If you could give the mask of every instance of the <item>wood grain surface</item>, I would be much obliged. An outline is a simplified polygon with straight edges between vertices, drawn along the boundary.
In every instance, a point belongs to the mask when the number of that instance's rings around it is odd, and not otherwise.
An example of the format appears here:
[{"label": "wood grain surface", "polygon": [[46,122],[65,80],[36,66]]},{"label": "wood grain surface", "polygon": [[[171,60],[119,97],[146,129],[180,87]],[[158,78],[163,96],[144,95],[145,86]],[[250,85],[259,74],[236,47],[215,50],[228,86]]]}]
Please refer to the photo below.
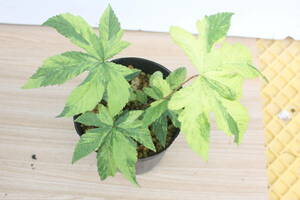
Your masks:
[{"label": "wood grain surface", "polygon": [[[78,139],[70,118],[54,118],[63,108],[66,98],[70,92],[87,74],[84,74],[73,80],[61,86],[27,90],[19,89],[26,80],[42,63],[45,58],[69,50],[78,50],[69,41],[58,34],[52,29],[46,27],[7,25],[1,24],[0,29],[0,173],[0,199],[21,200],[77,200],[81,199],[94,200],[126,200],[244,200],[267,200],[267,182],[265,164],[265,153],[263,137],[262,116],[260,98],[260,80],[247,81],[245,86],[243,102],[249,109],[251,118],[248,130],[242,144],[237,146],[225,134],[213,127],[209,157],[209,161],[205,162],[187,147],[183,137],[179,136],[157,167],[147,174],[137,176],[141,188],[133,186],[120,174],[101,183],[97,173],[95,154],[90,155],[73,165],[70,164],[73,148]],[[130,47],[121,53],[118,57],[143,57],[158,62],[172,70],[181,66],[189,67],[189,75],[195,73],[188,60],[179,47],[175,46],[167,33],[125,32],[125,39],[133,43]],[[229,38],[233,42],[239,41],[249,46],[255,54],[255,39]],[[37,159],[31,159],[34,153]]]}]

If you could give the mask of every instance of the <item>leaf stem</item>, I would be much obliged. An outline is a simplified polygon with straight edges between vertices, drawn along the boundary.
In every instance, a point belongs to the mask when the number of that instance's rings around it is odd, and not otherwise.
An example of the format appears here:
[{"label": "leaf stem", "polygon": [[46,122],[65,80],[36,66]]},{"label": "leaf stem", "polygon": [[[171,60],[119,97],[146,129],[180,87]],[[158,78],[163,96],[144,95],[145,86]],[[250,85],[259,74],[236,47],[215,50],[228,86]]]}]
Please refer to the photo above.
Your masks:
[{"label": "leaf stem", "polygon": [[191,80],[199,76],[199,74],[195,74],[197,75],[194,75],[190,77],[179,85],[178,87],[173,90],[170,94],[163,98],[164,99],[168,99],[169,98],[178,90],[185,84]]}]

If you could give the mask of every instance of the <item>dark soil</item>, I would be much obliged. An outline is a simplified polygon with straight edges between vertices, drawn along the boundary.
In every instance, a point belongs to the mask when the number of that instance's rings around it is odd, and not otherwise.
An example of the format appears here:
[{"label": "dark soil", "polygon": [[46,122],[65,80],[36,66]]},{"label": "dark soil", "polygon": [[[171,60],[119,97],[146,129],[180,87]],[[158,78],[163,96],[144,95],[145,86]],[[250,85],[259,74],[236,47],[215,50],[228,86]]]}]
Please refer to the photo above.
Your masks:
[{"label": "dark soil", "polygon": [[[176,132],[176,127],[172,124],[171,120],[168,120],[168,132],[166,142],[166,146],[164,147],[160,144],[153,131],[151,126],[149,127],[153,142],[156,148],[156,152],[153,151],[147,148],[143,145],[137,142],[137,147],[138,157],[139,159],[148,157],[163,151],[165,149],[173,142],[173,139]],[[148,87],[150,75],[143,72],[140,73],[140,74],[131,81],[129,82],[131,86],[134,90],[143,90],[143,88]],[[124,110],[144,110],[149,107],[150,103],[154,101],[152,98],[148,97],[147,103],[144,104],[138,101],[132,101],[128,102],[124,108]],[[89,129],[93,128],[97,128],[96,127],[90,126],[86,126],[82,124],[81,125],[82,129],[83,128],[84,132]],[[92,111],[97,113],[97,111],[98,113],[97,107]],[[102,104],[106,105],[106,102],[101,101],[100,104]],[[129,66],[129,68],[134,68],[131,66]]]}]

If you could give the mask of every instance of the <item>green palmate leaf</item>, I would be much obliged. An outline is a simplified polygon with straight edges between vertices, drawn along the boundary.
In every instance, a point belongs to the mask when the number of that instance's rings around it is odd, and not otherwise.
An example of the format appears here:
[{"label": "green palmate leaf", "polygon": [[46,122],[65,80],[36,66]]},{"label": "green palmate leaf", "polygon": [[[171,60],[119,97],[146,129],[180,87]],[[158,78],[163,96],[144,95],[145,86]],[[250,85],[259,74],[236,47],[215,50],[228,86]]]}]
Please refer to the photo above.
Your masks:
[{"label": "green palmate leaf", "polygon": [[201,74],[204,70],[204,66],[207,59],[206,58],[207,54],[211,51],[212,44],[220,40],[226,36],[228,29],[230,25],[230,20],[233,13],[219,13],[219,14],[208,16],[203,19],[197,22],[197,26],[199,33],[202,37],[197,38],[190,33],[178,27],[170,27],[170,34],[175,43],[179,45],[182,49],[183,48],[186,54],[194,65],[199,71]]},{"label": "green palmate leaf", "polygon": [[123,49],[127,47],[129,43],[120,40],[123,34],[118,19],[109,5],[101,18],[99,27],[100,33],[99,38],[95,33],[93,29],[80,17],[68,13],[55,16],[47,20],[43,25],[49,26],[55,28],[59,33],[68,38],[75,44],[85,50],[87,53],[77,52],[68,52],[48,58],[44,63],[22,88],[34,88],[51,85],[61,84],[77,76],[85,71],[89,72],[87,78],[76,88],[72,92],[68,98],[64,109],[58,117],[68,117],[88,111],[93,109],[104,96],[108,104],[109,110],[112,115],[116,115],[125,105],[128,101],[129,97],[129,90],[130,86],[126,80],[130,80],[138,74],[140,70],[132,70],[121,65],[106,61],[118,53]]},{"label": "green palmate leaf", "polygon": [[208,118],[207,115],[212,108],[211,99],[213,99],[214,91],[210,90],[210,88],[206,87],[204,79],[199,79],[194,81],[194,83],[180,90],[173,95],[169,103],[169,108],[174,110],[178,110],[183,109],[180,113],[178,119],[181,125],[180,127],[189,145],[192,149],[206,160],[207,160],[208,147],[209,139],[208,135],[209,130],[209,126],[207,126],[203,119]]},{"label": "green palmate leaf", "polygon": [[225,42],[220,48],[214,48],[214,50],[208,54],[207,53],[206,66],[205,71],[218,70],[227,70],[227,71],[232,73],[236,73],[244,77],[245,78],[254,78],[258,76],[259,75],[259,71],[251,66],[252,60],[252,56],[250,50],[246,47],[240,44],[230,44]]},{"label": "green palmate leaf", "polygon": [[101,179],[101,180],[105,180],[108,176],[114,176],[116,172],[118,169],[114,159],[113,158],[113,141],[114,133],[113,135],[111,131],[110,133],[105,139],[105,140],[102,145],[101,148],[98,149],[97,154],[97,161],[98,173]]},{"label": "green palmate leaf", "polygon": [[89,126],[108,127],[113,126],[113,119],[105,106],[101,105],[100,105],[97,107],[98,113],[92,112],[87,112],[79,116],[75,121],[86,125]]},{"label": "green palmate leaf", "polygon": [[268,81],[264,75],[256,68],[252,65],[252,56],[249,48],[246,47],[240,44],[234,44],[224,43],[221,48],[218,48],[214,49],[214,51],[207,55],[207,61],[206,59],[207,68],[205,68],[209,71],[214,70],[220,70],[227,71],[227,73],[229,73],[234,74],[234,73],[238,74],[244,78],[256,78],[257,76],[261,76],[264,80],[268,82]]},{"label": "green palmate leaf", "polygon": [[[181,129],[184,134],[185,137],[187,142],[191,148],[201,156],[205,160],[209,159],[208,158],[209,137],[210,127],[208,120],[207,113],[206,115],[203,111],[201,114],[193,115],[195,114],[194,112],[191,116],[186,110],[184,110],[180,116],[179,119],[180,120],[182,124]],[[190,115],[191,117],[189,121],[187,118],[186,115]]]},{"label": "green palmate leaf", "polygon": [[129,101],[136,101],[136,95],[137,97],[135,90],[132,88],[130,88],[129,91],[130,92]]},{"label": "green palmate leaf", "polygon": [[150,80],[150,85],[152,88],[156,88],[160,90],[160,91],[164,97],[170,94],[172,90],[171,90],[170,86],[167,81],[163,79],[163,74],[159,71],[155,72],[155,73],[151,75]]},{"label": "green palmate leaf", "polygon": [[165,80],[161,72],[155,72],[150,78],[150,87],[144,89],[144,91],[147,95],[156,100],[150,104],[150,107],[146,109],[143,119],[143,122],[147,125],[151,125],[153,131],[162,146],[166,146],[166,137],[168,133],[168,119],[172,119],[171,120],[175,127],[180,127],[180,123],[178,120],[178,116],[177,111],[172,111],[168,109],[169,99],[173,92],[179,89],[179,87],[184,83],[186,75],[186,68],[179,68],[168,75]]},{"label": "green palmate leaf", "polygon": [[[130,94],[129,90],[130,86],[126,79],[124,79],[121,75],[115,74],[115,72],[111,70],[107,70],[107,82],[108,82],[107,86],[108,102],[108,106],[111,113],[113,115],[117,114],[125,105],[128,101]],[[111,67],[108,64],[107,68]]]},{"label": "green palmate leaf", "polygon": [[146,93],[140,90],[137,90],[136,93],[136,100],[143,104],[146,104],[148,100],[147,95]]},{"label": "green palmate leaf", "polygon": [[72,91],[70,95],[67,99],[67,102],[62,113],[57,116],[59,117],[63,117],[61,116],[69,117],[73,116],[77,114],[82,113],[88,110],[92,110],[102,97],[105,90],[103,81],[97,77],[99,77],[102,71],[98,70],[97,69],[95,73],[90,73],[88,77],[76,88]]},{"label": "green palmate leaf", "polygon": [[131,69],[127,67],[125,67],[122,65],[113,63],[109,63],[110,67],[113,68],[114,71],[116,71],[124,77],[127,78],[125,79],[129,81],[131,80],[137,76],[138,76],[141,71],[137,69]]},{"label": "green palmate leaf", "polygon": [[233,13],[229,13],[223,12],[225,13],[219,13],[214,15],[206,16],[205,19],[197,22],[199,33],[203,34],[202,38],[202,42],[207,44],[206,45],[207,49],[205,49],[209,52],[213,45],[217,42],[225,37],[230,27],[230,23]]},{"label": "green palmate leaf", "polygon": [[102,105],[98,105],[98,113],[91,112],[87,112],[78,117],[76,121],[84,124],[88,126],[100,127],[90,130],[84,134],[76,147],[73,160],[75,161],[83,157],[96,150],[97,152],[98,173],[102,180],[107,178],[107,176],[114,176],[117,170],[118,170],[133,183],[137,184],[135,174],[135,164],[137,160],[136,143],[137,141],[152,150],[156,151],[148,128],[139,118],[143,113],[143,111],[133,111],[125,112],[113,118],[108,109]]},{"label": "green palmate leaf", "polygon": [[87,112],[83,114],[78,117],[75,121],[76,122],[87,125],[88,126],[101,126],[105,125],[98,117],[94,112]]},{"label": "green palmate leaf", "polygon": [[136,180],[136,175],[135,177],[136,170],[135,165],[137,160],[137,156],[136,147],[137,147],[136,142],[135,142],[129,138],[118,132],[114,133],[113,142],[112,148],[113,150],[113,158],[117,167],[124,176],[134,184],[138,184]]},{"label": "green palmate leaf", "polygon": [[46,86],[50,85],[61,84],[77,76],[83,72],[87,70],[93,66],[96,60],[92,57],[87,54],[79,52],[73,52],[66,52],[57,56],[53,56],[45,60],[42,66],[38,69],[36,73],[32,75],[28,81],[23,87],[24,89],[35,88]]},{"label": "green palmate leaf", "polygon": [[110,62],[109,61],[110,68],[113,68],[111,69],[117,72],[123,76],[125,77],[135,75],[135,76],[139,74],[140,70],[136,70],[136,69],[133,70],[129,68],[125,67],[122,65]]},{"label": "green palmate leaf", "polygon": [[227,110],[222,103],[217,100],[216,101],[216,106],[217,106],[215,110],[216,119],[218,122],[216,123],[220,124],[220,128],[223,129],[228,130],[229,134],[233,134],[235,138],[235,141],[239,141],[239,130],[236,122],[231,115]]},{"label": "green palmate leaf", "polygon": [[166,100],[158,100],[152,103],[151,103],[150,107],[146,109],[143,120],[146,125],[149,125],[157,119],[165,112],[167,111],[168,107],[168,101]]},{"label": "green palmate leaf", "polygon": [[166,80],[169,84],[171,89],[175,89],[181,85],[185,80],[186,76],[187,73],[186,68],[180,67],[182,68],[179,68],[172,72],[166,79]]},{"label": "green palmate leaf", "polygon": [[154,151],[156,151],[148,128],[149,127],[145,126],[143,122],[136,119],[144,112],[140,111],[132,111],[128,112],[119,118],[116,122],[118,128],[116,129],[120,132],[129,137],[131,137],[142,144],[146,147]]},{"label": "green palmate leaf", "polygon": [[105,9],[105,10],[101,18],[100,17],[99,29],[99,33],[100,37],[102,40],[107,41],[115,38],[121,30],[120,25],[118,19],[115,14],[110,5]]},{"label": "green palmate leaf", "polygon": [[245,107],[237,101],[232,101],[224,100],[220,103],[219,101],[218,103],[221,108],[215,107],[215,116],[218,128],[222,130],[229,135],[233,134],[235,138],[235,142],[238,144],[242,141],[243,137],[244,134],[247,129],[249,120],[249,116],[247,111]]},{"label": "green palmate leaf", "polygon": [[[97,103],[101,100],[105,91],[107,92],[108,98],[107,100],[110,112],[113,115],[117,114],[124,106],[128,101],[130,95],[129,88],[129,84],[123,76],[118,73],[112,66],[115,66],[116,64],[110,62],[106,62],[98,65],[97,68],[90,72],[89,76],[86,79],[80,86],[73,90],[70,96],[68,97],[66,105],[63,112],[58,116],[65,116],[67,117],[93,109]],[[123,97],[118,99],[116,94],[120,95]]]},{"label": "green palmate leaf", "polygon": [[166,112],[163,114],[156,120],[154,122],[152,125],[152,129],[160,143],[164,148],[166,144],[166,140],[168,132],[168,121]]},{"label": "green palmate leaf", "polygon": [[118,53],[129,45],[129,43],[125,41],[121,41],[121,38],[123,34],[123,30],[121,30],[120,24],[117,17],[116,16],[110,5],[109,5],[104,12],[101,18],[100,17],[99,28],[99,37],[101,41],[101,43],[104,49],[104,54],[103,59],[108,59],[112,57]]},{"label": "green palmate leaf", "polygon": [[142,90],[147,94],[147,95],[156,100],[163,98],[163,94],[158,88],[154,87],[151,88],[147,87]]},{"label": "green palmate leaf", "polygon": [[108,127],[103,127],[105,128],[99,128],[91,129],[88,131],[83,135],[81,137],[75,148],[75,150],[73,154],[72,163],[73,163],[82,158],[86,156],[92,152],[98,149],[105,140],[105,138],[110,131],[112,129]]},{"label": "green palmate leaf", "polygon": [[135,69],[130,69],[131,72],[129,74],[125,75],[126,80],[129,81],[130,81],[136,77],[140,74],[141,70]]},{"label": "green palmate leaf", "polygon": [[217,83],[213,85],[207,83],[207,86],[214,90],[218,93],[219,90],[219,95],[220,95],[225,98],[231,100],[237,100],[241,97],[242,93],[242,86],[245,78],[236,73],[233,73],[227,70],[220,70],[214,71],[215,70],[211,71],[205,72],[205,80],[209,79],[212,83]]},{"label": "green palmate leaf", "polygon": [[206,83],[210,89],[214,90],[220,95],[225,98],[229,100],[234,100],[236,99],[236,95],[235,95],[234,91],[230,90],[232,89],[228,87],[224,84],[219,81],[212,79],[211,79],[207,77],[203,77],[203,79]]},{"label": "green palmate leaf", "polygon": [[177,27],[172,27],[170,30],[171,36],[176,43],[183,49],[199,72],[199,76],[188,86],[179,90],[172,96],[168,105],[169,109],[174,110],[180,110],[178,119],[179,119],[181,129],[184,133],[188,143],[194,151],[201,155],[205,159],[207,159],[209,136],[209,124],[208,117],[210,112],[213,112],[219,129],[222,130],[229,135],[234,136],[236,143],[240,143],[247,126],[248,120],[248,113],[239,101],[242,94],[242,86],[244,79],[256,77],[261,74],[257,69],[252,66],[252,59],[249,49],[239,44],[231,44],[225,43],[220,47],[216,49],[215,44],[224,38],[229,29],[232,13],[219,13],[219,14],[208,16],[202,20],[197,22],[197,27],[200,35],[196,37],[182,29]]},{"label": "green palmate leaf", "polygon": [[132,111],[126,111],[122,113],[116,121],[116,123],[115,123],[117,126],[130,127],[131,123],[134,123],[137,119],[138,121],[139,117],[143,114],[143,111],[139,110],[136,110]]},{"label": "green palmate leaf", "polygon": [[55,28],[58,32],[71,40],[71,42],[87,51],[90,54],[96,57],[98,57],[102,56],[103,52],[103,48],[102,48],[97,36],[94,32],[93,30],[83,18],[79,16],[75,16],[69,13],[65,13],[67,14],[62,14],[49,18],[45,23],[44,21],[43,25],[48,26]]},{"label": "green palmate leaf", "polygon": [[189,58],[193,65],[197,67],[197,68],[202,66],[203,60],[203,54],[204,54],[202,46],[199,39],[196,39],[196,37],[190,33],[179,27],[172,26],[169,31],[172,38],[175,43],[183,49],[185,53]]},{"label": "green palmate leaf", "polygon": [[105,124],[111,126],[113,126],[114,120],[106,107],[100,104],[98,107],[98,112],[97,116],[100,121]]},{"label": "green palmate leaf", "polygon": [[178,119],[178,116],[180,112],[178,111],[176,111],[168,110],[167,114],[170,119],[175,127],[178,128],[180,128],[180,123]]},{"label": "green palmate leaf", "polygon": [[106,60],[113,57],[115,55],[122,51],[122,50],[126,48],[131,44],[128,42],[120,40],[123,35],[123,31],[124,30],[120,31],[118,35],[115,39],[111,40],[107,41],[109,42],[104,42],[102,41],[103,46],[104,44],[105,50],[104,59]]}]

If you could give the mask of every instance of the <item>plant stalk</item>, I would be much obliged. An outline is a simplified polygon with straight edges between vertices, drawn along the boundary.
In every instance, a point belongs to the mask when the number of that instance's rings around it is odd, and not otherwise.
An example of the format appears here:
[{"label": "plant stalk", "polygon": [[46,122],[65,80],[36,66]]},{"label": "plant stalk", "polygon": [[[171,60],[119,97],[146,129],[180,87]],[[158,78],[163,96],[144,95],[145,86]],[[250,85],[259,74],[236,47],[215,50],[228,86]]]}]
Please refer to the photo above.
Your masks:
[{"label": "plant stalk", "polygon": [[191,80],[199,76],[199,74],[195,74],[197,75],[194,75],[190,77],[182,83],[176,88],[168,95],[165,97],[164,98],[164,99],[168,99],[169,98],[178,90],[185,84]]}]

